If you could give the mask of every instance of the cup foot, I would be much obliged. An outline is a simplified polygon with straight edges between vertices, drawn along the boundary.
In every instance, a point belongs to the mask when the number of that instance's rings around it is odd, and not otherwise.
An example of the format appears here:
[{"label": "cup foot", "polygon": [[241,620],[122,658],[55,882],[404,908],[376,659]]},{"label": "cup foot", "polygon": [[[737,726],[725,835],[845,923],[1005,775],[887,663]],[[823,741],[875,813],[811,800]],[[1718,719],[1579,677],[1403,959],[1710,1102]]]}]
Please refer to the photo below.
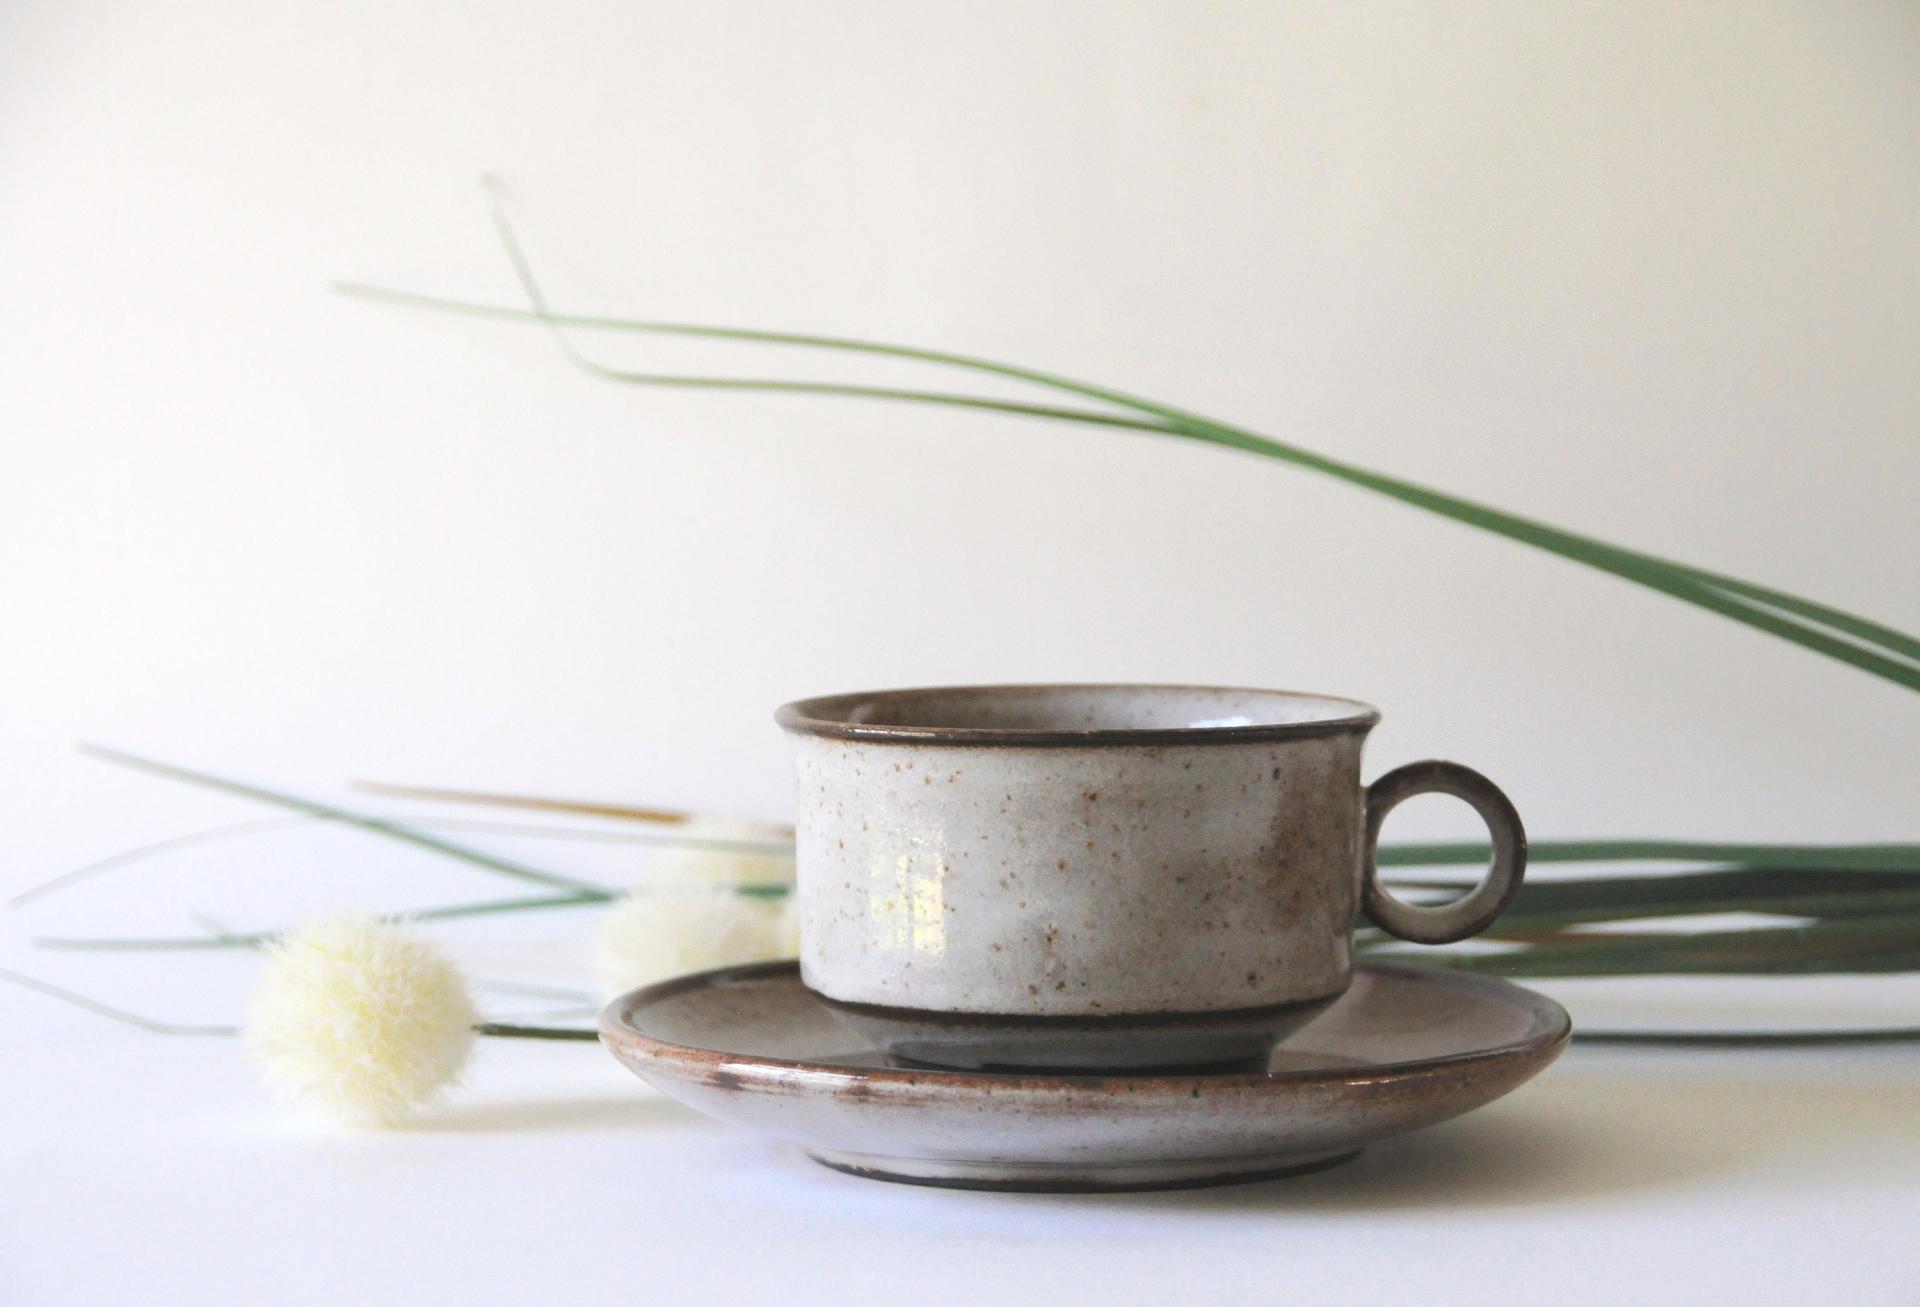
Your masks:
[{"label": "cup foot", "polygon": [[1275,1006],[1218,1012],[1118,1016],[1101,1018],[1045,1017],[945,1013],[844,1002],[818,996],[841,1023],[903,1063],[976,1071],[1081,1074],[1144,1072],[1164,1074],[1241,1071],[1263,1067],[1274,1044],[1307,1024],[1334,1002],[1338,995]]},{"label": "cup foot", "polygon": [[885,1157],[817,1148],[808,1154],[824,1166],[860,1177],[900,1183],[992,1191],[1070,1193],[1115,1192],[1193,1188],[1256,1182],[1315,1172],[1357,1157],[1359,1149],[1291,1155],[1258,1155],[1246,1157],[1115,1164]]}]

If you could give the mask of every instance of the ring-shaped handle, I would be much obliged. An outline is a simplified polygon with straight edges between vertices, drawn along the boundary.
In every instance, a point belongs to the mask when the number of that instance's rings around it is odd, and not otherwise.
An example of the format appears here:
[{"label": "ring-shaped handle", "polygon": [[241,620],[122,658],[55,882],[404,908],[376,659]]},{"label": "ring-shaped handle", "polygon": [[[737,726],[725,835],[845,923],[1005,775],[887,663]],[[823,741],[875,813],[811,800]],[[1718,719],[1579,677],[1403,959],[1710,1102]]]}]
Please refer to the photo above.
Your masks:
[{"label": "ring-shaped handle", "polygon": [[[1398,768],[1377,779],[1366,791],[1366,832],[1362,884],[1362,906],[1367,917],[1384,930],[1414,943],[1435,944],[1454,942],[1481,933],[1504,911],[1522,883],[1527,859],[1527,839],[1519,815],[1507,797],[1488,778],[1458,763],[1425,760]],[[1428,792],[1448,793],[1469,803],[1487,824],[1493,852],[1490,868],[1482,882],[1460,899],[1434,906],[1408,904],[1380,886],[1376,854],[1381,827],[1389,811],[1409,797]]]}]

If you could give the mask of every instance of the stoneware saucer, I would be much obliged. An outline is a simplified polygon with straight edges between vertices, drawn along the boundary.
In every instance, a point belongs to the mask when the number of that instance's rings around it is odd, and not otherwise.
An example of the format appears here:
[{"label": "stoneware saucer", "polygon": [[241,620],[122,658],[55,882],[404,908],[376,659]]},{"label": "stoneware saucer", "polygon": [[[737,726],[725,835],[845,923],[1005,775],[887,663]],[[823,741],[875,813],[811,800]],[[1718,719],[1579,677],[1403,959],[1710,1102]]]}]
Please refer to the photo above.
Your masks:
[{"label": "stoneware saucer", "polygon": [[797,962],[776,962],[700,973],[643,988],[611,1003],[601,1017],[601,1039],[623,1063],[653,1087],[710,1116],[799,1144],[824,1165],[863,1176],[910,1183],[997,1190],[1089,1191],[1184,1187],[1267,1179],[1343,1161],[1371,1142],[1450,1119],[1501,1097],[1552,1063],[1571,1033],[1567,1013],[1552,1000],[1503,981],[1399,963],[1361,963],[1345,996],[1273,1050],[1262,1067],[1210,1074],[1072,1075],[946,1070],[903,1064],[878,1051],[800,982]]}]

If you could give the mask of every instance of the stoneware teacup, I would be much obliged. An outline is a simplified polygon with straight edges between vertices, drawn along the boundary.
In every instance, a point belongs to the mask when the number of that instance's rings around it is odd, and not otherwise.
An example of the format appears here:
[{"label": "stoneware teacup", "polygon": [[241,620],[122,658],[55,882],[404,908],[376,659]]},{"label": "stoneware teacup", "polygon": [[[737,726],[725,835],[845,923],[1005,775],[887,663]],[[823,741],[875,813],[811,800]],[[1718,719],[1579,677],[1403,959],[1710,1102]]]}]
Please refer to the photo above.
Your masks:
[{"label": "stoneware teacup", "polygon": [[[786,704],[776,716],[795,744],[802,980],[838,1013],[898,1058],[959,1067],[1085,1069],[1211,1066],[1259,1057],[1348,988],[1356,909],[1398,937],[1428,944],[1460,940],[1489,926],[1520,886],[1527,850],[1516,810],[1490,781],[1457,763],[1429,761],[1400,768],[1363,787],[1360,752],[1378,711],[1356,700],[1279,691],[1152,685],[1032,685],[914,689],[830,696]],[[1486,878],[1463,898],[1438,906],[1409,905],[1379,887],[1374,851],[1383,818],[1399,801],[1430,790],[1460,796],[1482,815],[1494,852]]]}]

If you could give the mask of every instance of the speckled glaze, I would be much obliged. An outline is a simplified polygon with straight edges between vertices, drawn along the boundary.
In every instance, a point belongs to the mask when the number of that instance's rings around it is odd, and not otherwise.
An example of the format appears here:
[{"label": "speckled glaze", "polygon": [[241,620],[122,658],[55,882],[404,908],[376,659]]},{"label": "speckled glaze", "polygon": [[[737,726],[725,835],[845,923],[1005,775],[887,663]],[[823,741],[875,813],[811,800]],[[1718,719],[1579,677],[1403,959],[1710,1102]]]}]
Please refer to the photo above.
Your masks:
[{"label": "speckled glaze", "polygon": [[906,1068],[856,1037],[829,1006],[802,984],[794,962],[725,969],[664,982],[614,1001],[601,1017],[602,1042],[644,1081],[705,1114],[802,1145],[825,1165],[875,1178],[957,1187],[1024,1190],[1097,1190],[1178,1187],[1262,1179],[1331,1164],[1376,1140],[1437,1123],[1493,1101],[1532,1077],[1559,1056],[1571,1028],[1565,1011],[1550,1000],[1505,982],[1402,964],[1362,963],[1348,989],[1318,1020],[1274,1049],[1257,1070],[1211,1075],[1022,1075]]},{"label": "speckled glaze", "polygon": [[[1404,914],[1426,938],[1458,938],[1484,926],[1517,885],[1525,841],[1512,817],[1508,864],[1476,903],[1467,930],[1372,891],[1370,810],[1360,776],[1362,743],[1379,714],[1354,700],[1272,691],[1154,686],[1009,686],[883,692],[801,701],[778,714],[794,743],[803,979],[867,1036],[913,1059],[961,1066],[1140,1067],[1206,1063],[1255,1055],[1345,991],[1351,972],[1351,926],[1364,896],[1390,930]],[[1497,797],[1489,783],[1451,764],[1422,764],[1431,773],[1415,788],[1445,788],[1462,772]]]}]

